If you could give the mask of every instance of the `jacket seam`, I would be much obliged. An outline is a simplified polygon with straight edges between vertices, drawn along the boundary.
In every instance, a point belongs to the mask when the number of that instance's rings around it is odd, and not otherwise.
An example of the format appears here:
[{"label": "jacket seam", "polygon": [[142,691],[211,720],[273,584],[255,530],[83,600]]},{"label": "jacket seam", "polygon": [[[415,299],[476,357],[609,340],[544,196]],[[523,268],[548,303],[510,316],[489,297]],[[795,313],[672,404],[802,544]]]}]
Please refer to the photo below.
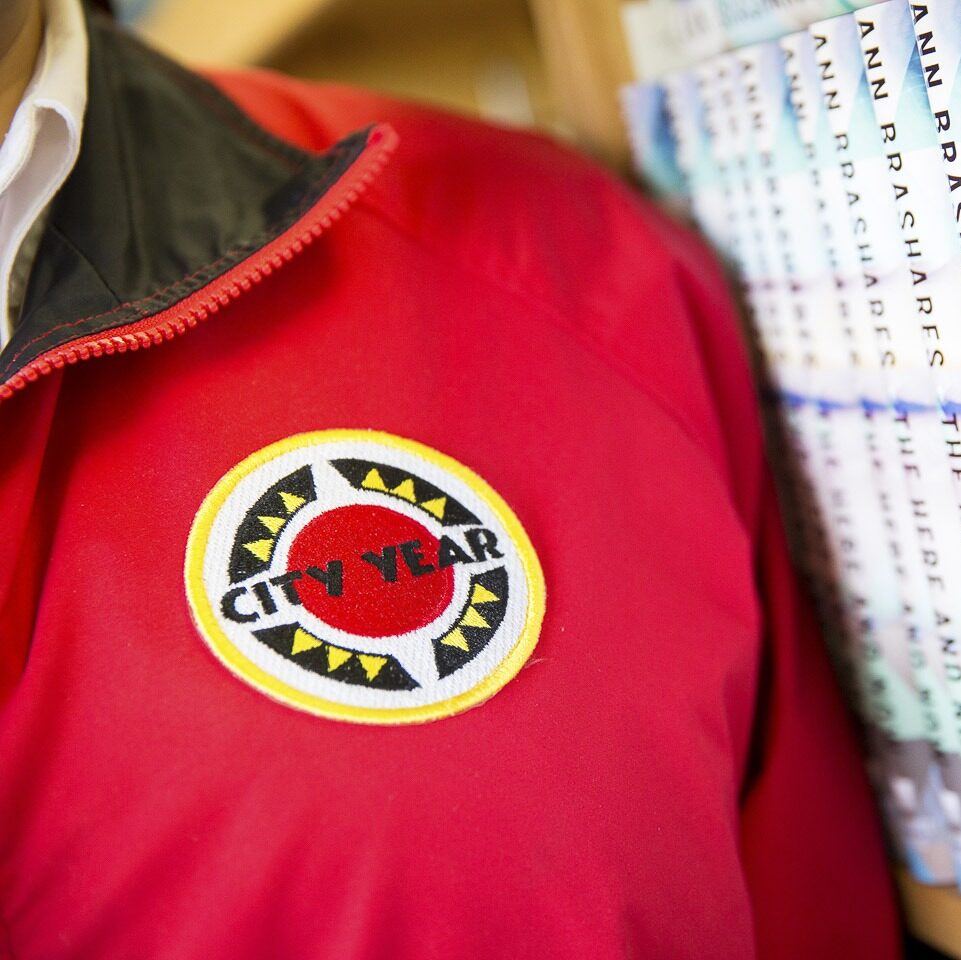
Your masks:
[{"label": "jacket seam", "polygon": [[70,249],[74,255],[84,262],[114,299],[119,306],[122,302],[120,297],[98,267],[90,259],[56,223],[50,223],[48,228],[51,234],[56,235],[62,243]]},{"label": "jacket seam", "polygon": [[567,319],[565,314],[553,303],[534,296],[499,276],[473,266],[457,256],[432,245],[380,206],[364,200],[362,206],[435,259],[449,262],[461,270],[473,275],[510,296],[551,316],[555,325],[564,330],[592,354],[617,373],[675,424],[689,441],[714,464],[724,479],[726,487],[731,494],[730,472],[724,460],[711,451],[709,444],[686,419],[679,415],[659,393],[640,381],[634,368],[620,360],[594,339],[586,335]]}]

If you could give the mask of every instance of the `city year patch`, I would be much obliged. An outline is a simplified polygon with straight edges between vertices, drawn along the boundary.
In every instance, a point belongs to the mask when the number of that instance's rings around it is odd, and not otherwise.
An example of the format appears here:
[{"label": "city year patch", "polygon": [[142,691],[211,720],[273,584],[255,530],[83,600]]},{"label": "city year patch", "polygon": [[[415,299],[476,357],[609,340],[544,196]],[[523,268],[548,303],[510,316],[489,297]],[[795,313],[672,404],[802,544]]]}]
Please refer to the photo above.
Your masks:
[{"label": "city year patch", "polygon": [[417,722],[448,716],[477,705],[501,689],[521,668],[538,640],[546,593],[540,564],[523,527],[502,498],[467,467],[427,446],[385,433],[362,430],[329,430],[291,436],[251,454],[218,482],[202,504],[189,535],[185,568],[187,598],[200,634],[220,661],[237,676],[277,701],[322,716],[358,722],[392,724]]}]

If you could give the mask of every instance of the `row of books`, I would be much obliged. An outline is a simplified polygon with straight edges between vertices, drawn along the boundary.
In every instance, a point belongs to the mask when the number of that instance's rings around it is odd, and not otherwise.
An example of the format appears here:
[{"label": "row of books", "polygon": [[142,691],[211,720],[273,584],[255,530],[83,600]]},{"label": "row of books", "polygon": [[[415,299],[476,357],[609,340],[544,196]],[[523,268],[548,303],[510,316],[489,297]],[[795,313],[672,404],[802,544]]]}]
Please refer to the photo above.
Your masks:
[{"label": "row of books", "polygon": [[874,0],[627,0],[622,5],[622,17],[629,49],[638,78],[644,80],[697,63],[724,51],[775,39],[804,28],[811,23],[850,12]]},{"label": "row of books", "polygon": [[638,165],[651,190],[698,225],[737,276],[746,320],[782,435],[776,450],[791,463],[789,486],[798,515],[798,551],[811,579],[840,675],[864,723],[870,770],[898,853],[921,882],[961,882],[961,80],[961,0],[891,1],[839,12],[804,26],[786,15],[808,18],[813,8],[808,0],[778,6],[782,20],[734,33],[749,5],[679,0],[675,22],[721,25],[719,35],[698,34],[694,50],[625,91],[625,107]]}]

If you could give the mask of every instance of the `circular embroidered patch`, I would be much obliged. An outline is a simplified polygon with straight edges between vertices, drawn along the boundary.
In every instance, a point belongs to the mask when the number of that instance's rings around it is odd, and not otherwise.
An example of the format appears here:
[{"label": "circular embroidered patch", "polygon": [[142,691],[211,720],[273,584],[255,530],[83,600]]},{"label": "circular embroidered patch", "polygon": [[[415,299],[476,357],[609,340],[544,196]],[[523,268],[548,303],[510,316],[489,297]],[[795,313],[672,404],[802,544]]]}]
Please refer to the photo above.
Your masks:
[{"label": "circular embroidered patch", "polygon": [[454,714],[483,702],[516,675],[537,642],[544,611],[545,589],[540,564],[523,527],[505,502],[477,475],[456,461],[419,443],[381,432],[358,430],[330,430],[293,436],[263,448],[242,461],[217,483],[198,511],[188,539],[185,570],[187,598],[201,635],[221,662],[236,675],[274,699],[318,715],[357,722],[393,724],[424,721]]}]

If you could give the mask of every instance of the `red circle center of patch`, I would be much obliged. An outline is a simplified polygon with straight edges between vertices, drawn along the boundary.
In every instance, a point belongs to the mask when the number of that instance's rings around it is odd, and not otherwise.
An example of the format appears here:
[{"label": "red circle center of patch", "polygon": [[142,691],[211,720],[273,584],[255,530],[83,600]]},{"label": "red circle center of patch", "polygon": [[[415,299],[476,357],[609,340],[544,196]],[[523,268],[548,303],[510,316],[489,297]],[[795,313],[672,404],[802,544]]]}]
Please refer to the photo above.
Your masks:
[{"label": "red circle center of patch", "polygon": [[[354,505],[331,509],[310,521],[296,537],[289,552],[288,570],[302,572],[296,588],[304,606],[325,623],[355,635],[379,637],[401,634],[426,626],[446,610],[453,596],[454,578],[452,567],[437,568],[439,542],[422,524],[399,512],[381,506]],[[340,591],[338,596],[336,569],[330,565],[340,562]],[[326,574],[326,584],[317,574]]]}]

